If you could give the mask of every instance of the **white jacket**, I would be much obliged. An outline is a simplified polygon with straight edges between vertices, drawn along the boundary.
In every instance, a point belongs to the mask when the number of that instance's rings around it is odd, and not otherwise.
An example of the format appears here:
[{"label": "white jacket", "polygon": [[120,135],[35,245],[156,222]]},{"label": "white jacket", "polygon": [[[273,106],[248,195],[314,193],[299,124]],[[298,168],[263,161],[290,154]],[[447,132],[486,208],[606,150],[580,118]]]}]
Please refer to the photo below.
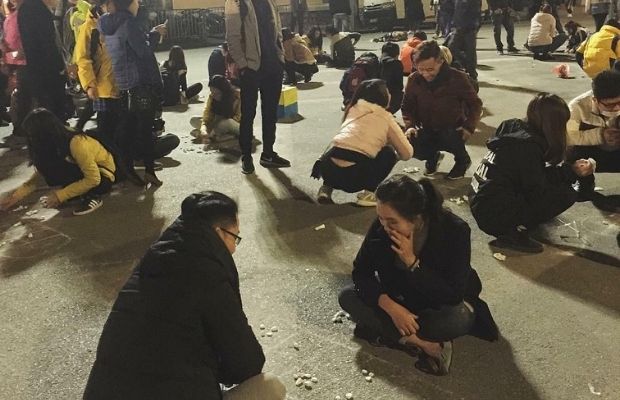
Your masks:
[{"label": "white jacket", "polygon": [[396,150],[400,160],[409,160],[413,155],[413,147],[396,121],[393,115],[379,105],[360,99],[349,111],[346,119],[342,124],[340,131],[333,139],[332,146],[355,151],[374,159],[379,151],[389,144]]},{"label": "white jacket", "polygon": [[556,22],[555,18],[550,14],[540,12],[535,14],[531,21],[531,25],[527,43],[530,46],[543,46],[550,45],[557,34],[556,27],[555,29]]},{"label": "white jacket", "polygon": [[606,126],[606,119],[600,115],[598,107],[594,104],[592,91],[588,91],[572,100],[568,105],[570,112],[570,118],[567,124],[567,146],[595,146],[604,144],[603,137],[603,131]]}]

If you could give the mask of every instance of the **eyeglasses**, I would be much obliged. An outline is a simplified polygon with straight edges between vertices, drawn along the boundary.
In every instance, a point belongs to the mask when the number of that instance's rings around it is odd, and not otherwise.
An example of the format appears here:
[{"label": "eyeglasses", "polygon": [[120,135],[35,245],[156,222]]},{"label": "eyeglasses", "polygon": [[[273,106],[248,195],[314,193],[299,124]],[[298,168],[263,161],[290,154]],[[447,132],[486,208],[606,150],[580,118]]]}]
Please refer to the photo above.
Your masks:
[{"label": "eyeglasses", "polygon": [[598,100],[598,103],[608,109],[617,108],[619,105],[620,107],[620,100],[611,102],[604,101]]},{"label": "eyeglasses", "polygon": [[235,239],[235,245],[239,245],[242,239],[243,238],[238,235],[233,233],[221,227],[219,227],[222,231],[234,237]]}]

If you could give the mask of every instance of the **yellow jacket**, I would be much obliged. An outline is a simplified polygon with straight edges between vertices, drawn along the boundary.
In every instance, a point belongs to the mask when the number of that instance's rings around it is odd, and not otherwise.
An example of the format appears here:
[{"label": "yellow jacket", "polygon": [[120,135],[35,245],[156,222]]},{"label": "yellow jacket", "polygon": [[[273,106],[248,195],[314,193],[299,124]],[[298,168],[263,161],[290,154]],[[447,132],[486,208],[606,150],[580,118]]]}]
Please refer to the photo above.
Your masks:
[{"label": "yellow jacket", "polygon": [[[620,29],[607,25],[603,25],[599,32],[595,33],[587,40],[583,42],[576,52],[583,54],[583,70],[590,78],[594,78],[599,73],[605,70],[609,70],[616,59],[620,58],[620,47],[618,41],[614,41],[615,36],[620,36]],[[615,43],[615,48],[611,48]]]},{"label": "yellow jacket", "polygon": [[315,64],[316,60],[312,52],[307,45],[304,39],[297,34],[293,38],[283,41],[283,45],[284,51],[285,61],[290,62],[294,62],[298,64]]},{"label": "yellow jacket", "polygon": [[[214,100],[211,94],[206,103],[205,108],[203,113],[202,124],[207,128],[207,132],[209,132],[214,128],[215,124],[220,118],[214,113],[212,109],[212,105]],[[241,106],[240,95],[238,90],[233,90],[233,114],[232,119],[240,123],[241,115]]]},{"label": "yellow jacket", "polygon": [[93,30],[97,28],[97,19],[89,12],[88,17],[79,30],[79,34],[77,38],[74,53],[75,60],[78,68],[78,76],[81,84],[85,91],[90,87],[96,87],[100,98],[118,98],[119,94],[115,83],[111,60],[107,51],[102,37],[99,38],[99,45],[95,54],[95,60],[91,60],[91,39]]}]

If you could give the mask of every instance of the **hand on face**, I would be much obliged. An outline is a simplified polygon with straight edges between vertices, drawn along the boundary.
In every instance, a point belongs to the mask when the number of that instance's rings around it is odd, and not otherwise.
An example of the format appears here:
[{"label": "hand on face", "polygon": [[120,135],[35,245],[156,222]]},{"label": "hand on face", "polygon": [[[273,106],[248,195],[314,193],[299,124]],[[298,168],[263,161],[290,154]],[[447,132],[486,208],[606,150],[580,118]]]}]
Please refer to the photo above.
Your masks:
[{"label": "hand on face", "polygon": [[391,246],[392,250],[398,255],[401,260],[406,266],[410,266],[415,262],[417,258],[414,253],[414,233],[410,232],[407,236],[395,230],[386,231],[393,243]]}]

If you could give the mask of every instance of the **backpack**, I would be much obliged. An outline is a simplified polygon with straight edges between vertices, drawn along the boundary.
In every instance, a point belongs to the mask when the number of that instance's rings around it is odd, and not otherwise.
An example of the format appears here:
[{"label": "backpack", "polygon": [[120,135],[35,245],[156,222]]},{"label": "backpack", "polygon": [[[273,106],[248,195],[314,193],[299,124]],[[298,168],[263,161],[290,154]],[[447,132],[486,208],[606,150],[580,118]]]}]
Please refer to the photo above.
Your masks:
[{"label": "backpack", "polygon": [[358,87],[364,80],[375,79],[379,77],[380,64],[377,55],[369,52],[370,53],[365,53],[355,60],[353,64],[344,74],[340,84],[340,88],[343,96],[343,102],[346,106],[350,101]]}]

